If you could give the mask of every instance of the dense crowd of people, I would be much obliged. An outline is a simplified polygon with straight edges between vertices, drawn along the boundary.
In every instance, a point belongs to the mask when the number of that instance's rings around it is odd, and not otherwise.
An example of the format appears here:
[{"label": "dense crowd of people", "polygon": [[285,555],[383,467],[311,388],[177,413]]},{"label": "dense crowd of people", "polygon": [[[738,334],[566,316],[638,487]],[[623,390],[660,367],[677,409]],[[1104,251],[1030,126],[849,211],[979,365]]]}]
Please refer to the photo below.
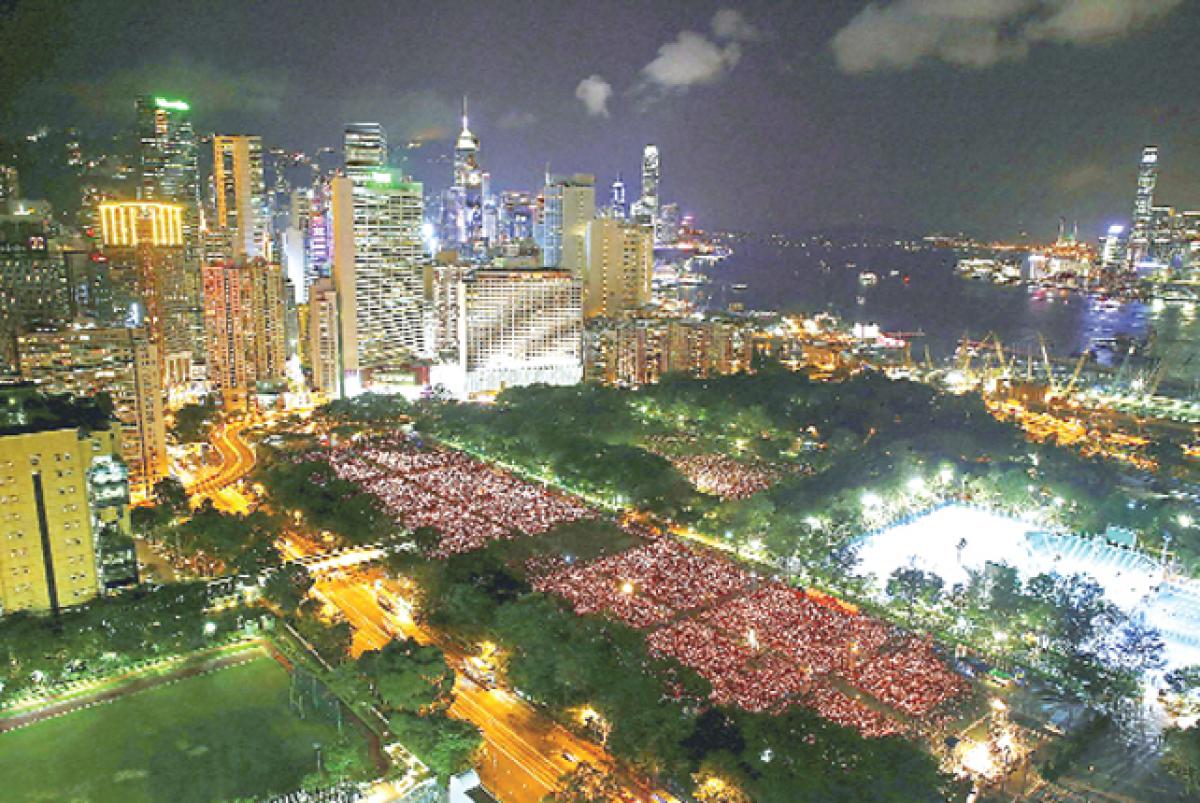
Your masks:
[{"label": "dense crowd of people", "polygon": [[[836,599],[812,590],[801,592],[774,581],[762,581],[725,558],[666,537],[646,537],[651,531],[636,527],[643,544],[581,564],[549,559],[529,565],[533,588],[565,598],[578,614],[604,614],[647,632],[651,653],[673,658],[710,681],[714,702],[758,712],[780,710],[801,703],[829,720],[873,737],[902,732],[904,725],[881,708],[929,723],[949,701],[964,696],[969,686],[937,656],[931,642],[910,636]],[[324,453],[339,476],[376,495],[390,513],[406,528],[433,527],[441,534],[437,552],[443,556],[477,549],[494,539],[545,532],[559,524],[597,515],[592,509],[571,497],[519,479],[458,452],[438,447],[424,447],[397,436],[364,442]]]},{"label": "dense crowd of people", "polygon": [[479,549],[491,540],[544,533],[557,525],[593,516],[595,511],[573,497],[527,482],[461,453],[439,447],[417,447],[401,437],[368,442],[331,452],[329,459],[339,477],[353,481],[380,499],[388,513],[406,528],[433,527],[441,534],[437,554],[444,556]]},{"label": "dense crowd of people", "polygon": [[713,701],[751,711],[780,711],[793,704],[804,704],[832,722],[855,728],[870,738],[900,733],[904,728],[899,719],[879,710],[885,708],[924,721],[932,721],[945,702],[965,695],[968,684],[939,659],[930,642],[914,638],[838,600],[815,591],[798,591],[776,582],[761,583],[724,559],[663,537],[644,545],[582,565],[546,564],[533,580],[535,589],[565,597],[579,614],[603,613],[648,632],[648,645],[654,654],[675,659],[710,681]]},{"label": "dense crowd of people", "polygon": [[632,626],[642,628],[664,622],[682,612],[711,605],[718,600],[745,589],[751,582],[750,575],[729,561],[687,547],[671,538],[657,538],[644,545],[535,579],[534,586],[539,591],[554,593],[568,599],[579,614],[606,612]]},{"label": "dense crowd of people", "polygon": [[778,480],[778,472],[764,466],[742,462],[720,454],[702,454],[669,458],[673,465],[697,490],[726,500],[747,498],[769,487]]}]

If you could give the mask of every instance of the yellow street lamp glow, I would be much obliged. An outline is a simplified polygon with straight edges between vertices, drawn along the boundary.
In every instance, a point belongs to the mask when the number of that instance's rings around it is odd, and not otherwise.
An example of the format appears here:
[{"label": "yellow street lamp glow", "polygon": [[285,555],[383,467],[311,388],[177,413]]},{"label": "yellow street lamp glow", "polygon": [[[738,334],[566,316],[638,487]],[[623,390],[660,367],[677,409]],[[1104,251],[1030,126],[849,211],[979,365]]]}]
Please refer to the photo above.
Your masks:
[{"label": "yellow street lamp glow", "polygon": [[622,584],[621,589],[621,593],[627,595],[632,595],[634,591],[634,586],[632,582],[627,580]]}]

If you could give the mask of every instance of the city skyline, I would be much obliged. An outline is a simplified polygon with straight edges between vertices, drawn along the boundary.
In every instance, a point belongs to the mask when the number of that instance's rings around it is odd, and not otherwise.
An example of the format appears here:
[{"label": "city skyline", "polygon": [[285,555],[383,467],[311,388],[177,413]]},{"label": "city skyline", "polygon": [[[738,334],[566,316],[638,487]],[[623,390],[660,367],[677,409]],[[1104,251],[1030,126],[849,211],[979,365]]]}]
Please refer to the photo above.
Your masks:
[{"label": "city skyline", "polygon": [[[1077,219],[1089,239],[1129,217],[1127,194],[1143,144],[1160,144],[1164,163],[1158,195],[1182,207],[1200,202],[1189,189],[1200,177],[1200,147],[1187,138],[1193,89],[1186,80],[1197,57],[1187,44],[1200,26],[1200,13],[1176,1],[1091,3],[1080,0],[981,0],[965,15],[919,0],[869,4],[846,0],[800,14],[760,4],[657,5],[648,11],[603,4],[581,16],[576,5],[533,5],[526,15],[461,7],[365,6],[345,20],[303,3],[248,10],[231,4],[219,16],[178,6],[90,3],[45,12],[37,3],[19,5],[11,26],[14,81],[2,98],[8,136],[40,123],[91,125],[113,131],[126,124],[130,96],[149,91],[190,98],[199,130],[262,135],[265,147],[308,150],[337,145],[345,122],[378,119],[390,133],[394,165],[438,187],[449,163],[462,95],[470,95],[473,132],[483,140],[485,164],[497,189],[535,189],[547,160],[555,173],[589,172],[604,186],[618,175],[636,175],[641,146],[652,141],[662,149],[665,196],[688,199],[697,217],[719,228],[788,232],[860,221],[912,231],[966,231],[983,236],[1051,236],[1059,216]],[[41,36],[59,44],[53,54],[33,45]]]}]

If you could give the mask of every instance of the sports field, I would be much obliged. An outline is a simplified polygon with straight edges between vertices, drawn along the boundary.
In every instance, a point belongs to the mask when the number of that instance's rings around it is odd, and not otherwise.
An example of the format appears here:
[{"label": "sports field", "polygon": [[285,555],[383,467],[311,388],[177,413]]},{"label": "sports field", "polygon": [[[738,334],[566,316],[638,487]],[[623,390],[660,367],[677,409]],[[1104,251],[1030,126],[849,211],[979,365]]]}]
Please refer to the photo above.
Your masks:
[{"label": "sports field", "polygon": [[142,801],[219,801],[253,797],[295,789],[304,775],[316,769],[314,741],[329,746],[338,740],[336,726],[314,718],[302,720],[288,708],[289,677],[285,670],[266,656],[243,664],[131,695],[115,702],[76,712],[0,735],[0,800],[10,803],[65,801],[84,803],[138,803]]}]

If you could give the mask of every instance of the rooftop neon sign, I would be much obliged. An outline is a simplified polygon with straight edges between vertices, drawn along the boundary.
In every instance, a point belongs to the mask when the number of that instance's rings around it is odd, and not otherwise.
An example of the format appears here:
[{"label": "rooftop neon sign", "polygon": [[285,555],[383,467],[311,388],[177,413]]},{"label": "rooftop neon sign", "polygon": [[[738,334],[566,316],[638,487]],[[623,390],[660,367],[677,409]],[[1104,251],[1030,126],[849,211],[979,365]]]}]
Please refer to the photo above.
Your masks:
[{"label": "rooftop neon sign", "polygon": [[167,99],[162,97],[155,97],[155,103],[157,107],[170,110],[183,111],[189,111],[190,107],[188,103],[184,101]]}]

